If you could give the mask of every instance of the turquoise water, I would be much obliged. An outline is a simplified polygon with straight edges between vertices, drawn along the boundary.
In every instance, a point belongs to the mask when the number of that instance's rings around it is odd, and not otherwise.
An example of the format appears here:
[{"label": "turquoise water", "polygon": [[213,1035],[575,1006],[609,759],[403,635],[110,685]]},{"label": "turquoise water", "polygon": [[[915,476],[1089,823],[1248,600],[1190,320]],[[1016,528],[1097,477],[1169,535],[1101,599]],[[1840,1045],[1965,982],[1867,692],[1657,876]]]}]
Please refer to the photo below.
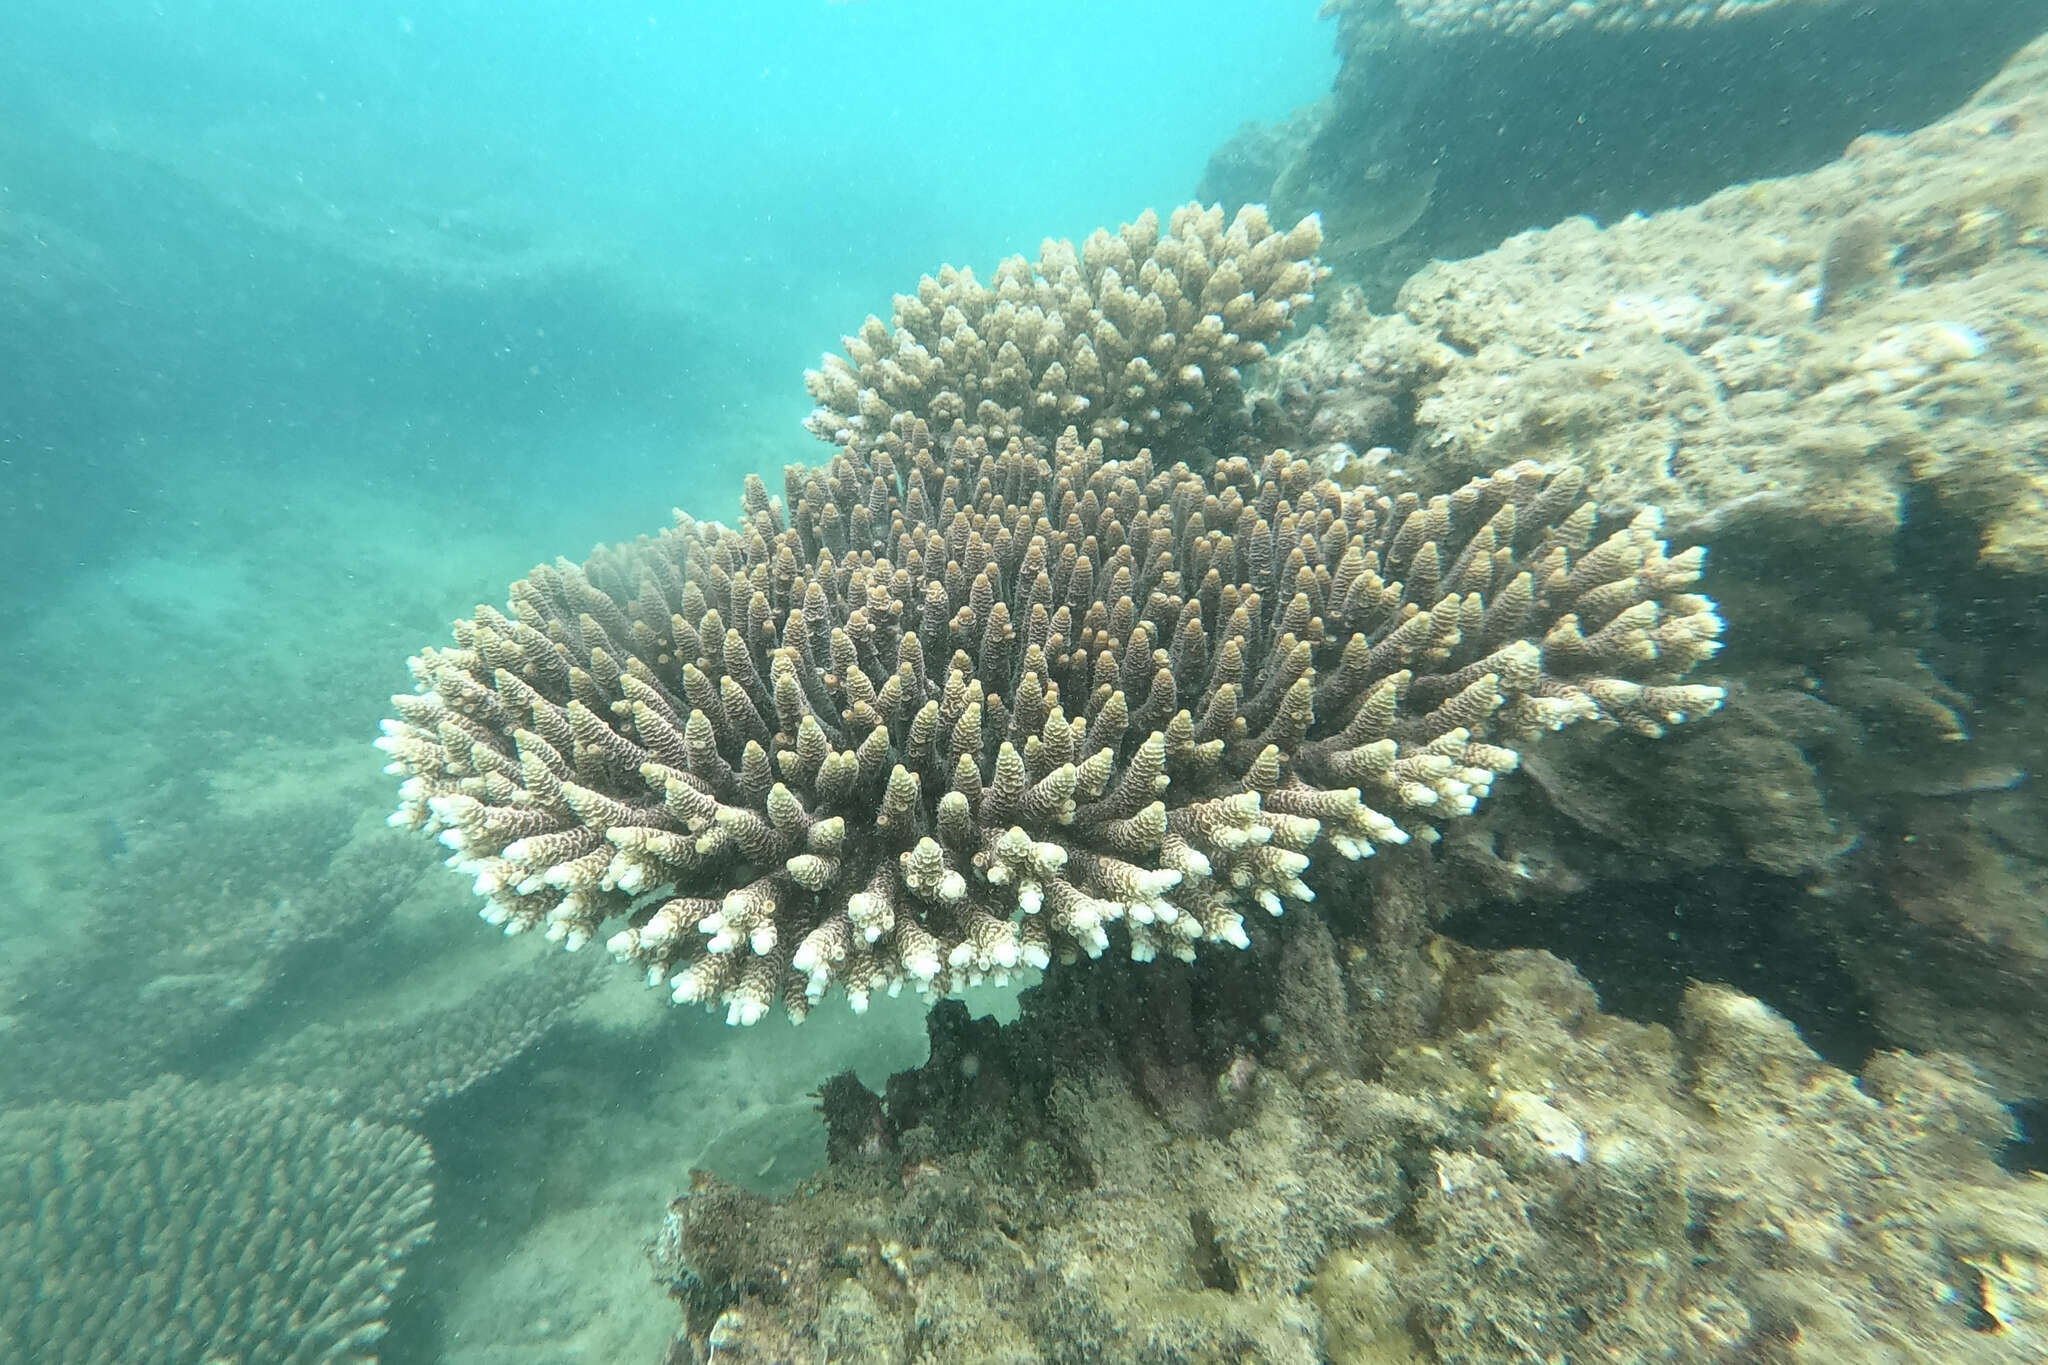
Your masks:
[{"label": "turquoise water", "polygon": [[[119,501],[168,495],[163,443],[227,443],[296,476],[386,481],[392,499],[431,502],[429,467],[513,502],[548,502],[558,543],[574,546],[659,520],[685,494],[714,504],[740,473],[810,453],[795,427],[809,407],[797,379],[838,336],[943,260],[988,267],[1005,253],[1186,199],[1211,148],[1245,119],[1278,117],[1328,86],[1329,33],[1255,3],[1133,6],[856,3],[277,6],[28,5],[0,58],[15,295],[4,360],[30,383],[9,411],[11,465],[43,508],[62,507],[51,543],[101,542],[122,523]],[[566,489],[554,471],[594,460],[604,471],[588,495]]]},{"label": "turquoise water", "polygon": [[[1543,749],[1490,800],[1530,800],[1531,818],[1437,855],[1464,880],[1446,933],[1489,949],[1536,946],[1584,971],[1610,1011],[1677,1023],[1694,977],[1752,990],[1853,1071],[1875,1049],[1961,1047],[1997,1096],[2038,1118],[2042,651],[2040,142],[1985,157],[1976,198],[1883,158],[1946,113],[2048,19],[2038,6],[1893,1],[1894,26],[1858,31],[1829,0],[1793,41],[1745,11],[1721,29],[1604,32],[1577,49],[1451,40],[1439,65],[1375,64],[1360,18],[1433,10],[1307,0],[18,0],[0,22],[0,1362],[280,1360],[313,1313],[231,1339],[188,1301],[146,1348],[115,1349],[171,1284],[207,1303],[329,1288],[308,1247],[394,1270],[390,1300],[360,1308],[361,1349],[395,1365],[523,1365],[662,1360],[682,1314],[651,1279],[646,1248],[695,1167],[767,1197],[789,1195],[826,1157],[817,1088],[840,1071],[878,1091],[927,1056],[925,1007],[910,991],[856,1017],[831,998],[804,1029],[675,1008],[601,951],[505,942],[442,847],[387,824],[399,782],[372,746],[412,656],[555,557],[654,532],[672,515],[739,522],[742,481],[834,453],[808,431],[805,372],[942,263],[985,279],[1010,255],[1201,198],[1272,202],[1275,228],[1318,213],[1333,279],[1319,284],[1312,335],[1251,385],[1273,383],[1255,424],[1236,410],[1215,415],[1217,444],[1289,441],[1345,483],[1377,479],[1427,496],[1522,457],[1583,462],[1628,512],[1646,488],[1679,546],[1732,528],[1708,563],[1729,626],[1728,707],[1670,750],[1694,756],[1668,791],[1625,746],[1611,787]],[[1230,1143],[1288,1042],[1259,982],[1231,999],[1254,1025],[1209,1072],[1134,1035],[1132,1129],[1160,1146]],[[1407,1327],[1338,1326],[1365,1259],[1316,1261],[1282,1294],[1238,1280],[1209,1211],[1170,1208],[1198,1243],[1181,1289],[1328,1318],[1322,1344],[1144,1358],[1424,1362]],[[2023,1361],[2048,1262],[1943,1281],[1945,1304],[1986,1296],[1968,1329]],[[1712,197],[1693,247],[1544,254],[1595,239],[1591,221],[1510,241],[1483,270],[1429,267],[1580,212],[1640,244],[1638,215]],[[2004,994],[1883,995],[1885,964],[1993,960]],[[2039,131],[2028,90],[1962,114],[1928,162]],[[2040,1165],[2040,1136],[2003,1148],[1990,1090],[1939,1112],[2015,1166]],[[1510,1113],[1553,1157],[1562,1113],[1510,1086]],[[1736,182],[1834,165],[1808,203]],[[1987,907],[1941,958],[1910,936]],[[1896,912],[1897,943],[1828,926]],[[965,992],[975,1013],[1011,1020],[1014,992]]]}]

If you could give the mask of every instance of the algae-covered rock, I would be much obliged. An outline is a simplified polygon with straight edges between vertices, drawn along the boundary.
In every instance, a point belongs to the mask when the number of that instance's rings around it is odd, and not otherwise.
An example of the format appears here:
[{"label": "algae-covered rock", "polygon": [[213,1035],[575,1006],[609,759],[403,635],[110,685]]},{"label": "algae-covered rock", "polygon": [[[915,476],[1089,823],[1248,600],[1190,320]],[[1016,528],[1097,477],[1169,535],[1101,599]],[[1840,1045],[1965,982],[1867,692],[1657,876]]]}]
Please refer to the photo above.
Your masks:
[{"label": "algae-covered rock", "polygon": [[1715,662],[1729,699],[1715,725],[1672,737],[1652,762],[1628,739],[1526,751],[1518,796],[1446,835],[1447,903],[1467,907],[1736,867],[1765,878],[1779,910],[1828,943],[1870,999],[1875,1023],[1895,1044],[1964,1052],[2013,1098],[2048,1094],[2047,847],[2029,831],[2048,827],[2039,661],[2048,646],[2048,305],[2048,42],[2035,42],[1964,107],[1914,134],[1859,137],[1839,160],[1804,175],[1729,188],[1696,205],[1600,227],[1578,218],[1467,260],[1435,263],[1408,282],[1388,316],[1350,296],[1270,367],[1264,410],[1268,436],[1318,454],[1345,478],[1426,491],[1511,459],[1582,465],[1604,507],[1662,506],[1673,541],[1712,544],[1705,584],[1725,610],[1734,647]]},{"label": "algae-covered rock", "polygon": [[1340,64],[1330,95],[1278,124],[1248,125],[1214,154],[1202,184],[1203,199],[1266,203],[1286,215],[1321,212],[1329,261],[1384,306],[1408,274],[1435,258],[1474,255],[1518,231],[1583,214],[1606,220],[1701,199],[1726,185],[1818,167],[1866,130],[1916,128],[1960,102],[2048,20],[2036,0],[1961,0],[1945,5],[1889,0],[1330,0]]},{"label": "algae-covered rock", "polygon": [[[2048,46],[2034,44],[1961,110],[1912,135],[1859,137],[1842,158],[1803,176],[1731,187],[1696,205],[1600,227],[1583,217],[1512,238],[1481,257],[1433,264],[1404,285],[1393,316],[1339,308],[1323,332],[1287,349],[1273,384],[1305,417],[1363,393],[1390,399],[1412,423],[1400,441],[1410,470],[1426,463],[1431,481],[1455,480],[1522,458],[1583,462],[1603,503],[1662,506],[1673,525],[1719,543],[1731,533],[1766,527],[1772,538],[1882,564],[1915,496],[1927,495],[1977,529],[1983,562],[2014,573],[2048,569],[2048,469],[2040,455],[2044,427],[2042,282],[2048,279]],[[1839,283],[1845,235],[1865,265],[1852,288]],[[1305,420],[1281,434],[1314,440]]]},{"label": "algae-covered rock", "polygon": [[[1443,1003],[1437,1026],[1368,1081],[1344,1051],[1290,1057],[1271,1038],[1224,1062],[1225,1029],[1193,1051],[1217,1072],[1214,1086],[1155,1099],[1118,1047],[1119,1028],[1075,1007],[1090,972],[1128,973],[1122,964],[1097,964],[1030,993],[1018,1024],[978,1030],[951,1008],[933,1014],[934,1060],[890,1086],[895,1145],[849,1149],[795,1197],[771,1202],[703,1178],[672,1205],[654,1259],[686,1313],[672,1360],[1415,1362],[1664,1359],[1704,1362],[2033,1361],[2041,1350],[2038,1286],[2048,1270],[2048,1182],[2006,1173],[1993,1159],[2011,1120],[1959,1060],[1890,1054],[1872,1060],[1862,1081],[1821,1061],[1783,1019],[1755,1000],[1719,986],[1691,990],[1676,1032],[1604,1015],[1584,980],[1545,953],[1478,953],[1439,942],[1427,954]],[[1278,996],[1328,996],[1296,962],[1275,984]],[[1328,942],[1326,981],[1357,947]]]}]

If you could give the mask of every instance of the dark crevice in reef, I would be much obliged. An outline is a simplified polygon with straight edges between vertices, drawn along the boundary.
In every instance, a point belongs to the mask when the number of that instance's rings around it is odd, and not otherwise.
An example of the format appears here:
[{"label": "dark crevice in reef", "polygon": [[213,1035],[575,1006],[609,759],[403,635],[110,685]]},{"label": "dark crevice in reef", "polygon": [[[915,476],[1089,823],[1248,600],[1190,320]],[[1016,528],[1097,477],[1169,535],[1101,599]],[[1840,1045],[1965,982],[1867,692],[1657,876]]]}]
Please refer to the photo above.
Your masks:
[{"label": "dark crevice in reef", "polygon": [[[1178,1132],[1202,1131],[1213,1122],[1216,1079],[1236,1057],[1269,1050],[1277,1020],[1259,970],[1278,949],[1267,926],[1247,924],[1261,945],[1244,954],[1210,954],[1192,964],[1173,962],[1132,963],[1118,945],[1099,959],[1066,964],[1022,996],[1023,1021],[1000,1026],[989,1017],[972,1017],[956,999],[938,1002],[928,1024],[931,1053],[925,1065],[890,1077],[884,1106],[856,1082],[834,1077],[822,1094],[829,1151],[878,1155],[888,1150],[910,1161],[985,1144],[1000,1148],[1020,1133],[1059,1133],[1049,1116],[1059,1077],[1084,1065],[1121,1075],[1149,1111]],[[1060,1148],[1068,1182],[1079,1187],[1098,1178],[1087,1156]]]},{"label": "dark crevice in reef", "polygon": [[2017,1103],[2011,1107],[2020,1130],[2020,1137],[2009,1146],[2003,1157],[2008,1168],[2048,1173],[2048,1100],[2030,1100]]},{"label": "dark crevice in reef", "polygon": [[1190,1233],[1193,1239],[1196,1271],[1205,1288],[1236,1294],[1240,1286],[1238,1277],[1219,1244],[1216,1225],[1209,1214],[1201,1210],[1191,1210],[1189,1216]]},{"label": "dark crevice in reef", "polygon": [[1855,1072],[1872,1052],[1890,1046],[1874,1022],[1868,1000],[1820,937],[1802,926],[1796,907],[1807,892],[1794,880],[1723,869],[1680,881],[1602,886],[1562,900],[1488,904],[1457,913],[1443,927],[1448,936],[1480,948],[1542,948],[1572,963],[1596,987],[1604,1009],[1641,1021],[1673,1025],[1687,984],[1696,981],[1726,983],[1763,1001],[1792,1021],[1810,1046],[1835,1065]]},{"label": "dark crevice in reef", "polygon": [[1895,593],[1907,626],[1918,626],[1933,637],[1929,661],[1951,682],[1978,700],[1991,698],[2023,672],[2036,667],[2044,642],[2048,642],[2048,595],[2039,578],[1996,572],[1981,563],[1981,528],[1968,517],[1945,507],[1930,486],[1919,483],[1908,487],[1903,526],[1895,559],[1897,567]]},{"label": "dark crevice in reef", "polygon": [[1400,452],[1406,452],[1415,446],[1419,436],[1418,419],[1420,391],[1418,386],[1405,384],[1395,388],[1388,396],[1393,408],[1393,416],[1386,430],[1380,434],[1380,443]]}]

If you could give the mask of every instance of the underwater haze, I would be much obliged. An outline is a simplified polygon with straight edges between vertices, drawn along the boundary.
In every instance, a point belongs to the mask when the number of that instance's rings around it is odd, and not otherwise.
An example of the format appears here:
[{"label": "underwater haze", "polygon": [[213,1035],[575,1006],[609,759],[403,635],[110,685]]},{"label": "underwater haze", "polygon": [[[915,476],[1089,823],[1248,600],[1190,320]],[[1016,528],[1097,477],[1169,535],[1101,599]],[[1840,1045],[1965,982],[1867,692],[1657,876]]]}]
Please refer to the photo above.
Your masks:
[{"label": "underwater haze", "polygon": [[2048,0],[419,0],[14,0],[0,33],[0,956],[0,1365],[613,1365],[1524,1365],[1535,1360],[2032,1365],[2048,1355],[2048,152]]},{"label": "underwater haze", "polygon": [[[736,5],[42,5],[17,11],[0,62],[12,292],[7,369],[21,379],[3,433],[10,472],[59,523],[10,553],[61,561],[133,532],[120,504],[175,495],[178,466],[225,454],[166,454],[164,445],[229,441],[272,497],[309,480],[387,481],[392,499],[427,504],[454,479],[516,505],[548,504],[554,540],[579,545],[657,520],[690,489],[721,490],[806,452],[799,374],[841,333],[941,260],[981,266],[1047,235],[1073,235],[1185,197],[1211,147],[1244,120],[1279,115],[1328,84],[1328,38],[1308,18],[1258,5],[980,5],[790,2]],[[568,466],[604,471],[564,488]]]},{"label": "underwater haze", "polygon": [[[1211,148],[1245,120],[1277,117],[1326,88],[1336,60],[1313,14],[1254,3],[956,5],[935,0],[506,4],[29,3],[11,10],[0,56],[0,553],[13,587],[0,597],[16,793],[0,852],[10,889],[0,899],[13,990],[0,1102],[115,1099],[172,1074],[244,1079],[243,1056],[313,1020],[459,1000],[480,926],[440,932],[459,881],[428,888],[441,907],[415,937],[403,906],[417,869],[354,881],[330,863],[390,800],[370,739],[409,654],[533,563],[661,527],[678,504],[702,517],[734,515],[741,476],[814,457],[802,371],[941,261],[989,270],[1002,255],[1186,199]],[[813,1161],[809,1090],[844,1061],[762,1062],[757,1048],[713,1102],[683,1095],[685,1148],[722,1142],[750,1174],[772,1165],[749,1123]],[[636,1251],[688,1158],[642,1190],[600,1276],[637,1303],[617,1332],[658,1343],[667,1328]],[[453,1193],[472,1146],[482,1191],[506,1180],[502,1151],[466,1140],[442,1147],[439,1248],[514,1277]],[[444,1349],[446,1301],[423,1306],[385,1358],[424,1361]],[[297,929],[304,915],[341,920],[285,963],[269,947]],[[393,991],[392,963],[443,946],[458,952]],[[622,1007],[673,1029],[654,995],[627,990]],[[375,925],[377,946],[330,961],[333,944]],[[896,1028],[898,1062],[916,1060],[915,1010]]]}]

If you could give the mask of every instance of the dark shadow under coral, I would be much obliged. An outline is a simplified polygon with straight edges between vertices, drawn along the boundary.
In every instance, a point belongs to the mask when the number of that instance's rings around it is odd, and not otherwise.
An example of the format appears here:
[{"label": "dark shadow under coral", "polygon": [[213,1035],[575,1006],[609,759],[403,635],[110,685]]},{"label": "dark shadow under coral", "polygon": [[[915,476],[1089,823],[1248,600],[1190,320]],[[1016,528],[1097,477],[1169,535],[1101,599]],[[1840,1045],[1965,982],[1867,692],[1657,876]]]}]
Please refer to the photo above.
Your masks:
[{"label": "dark shadow under coral", "polygon": [[1695,981],[1724,982],[1758,998],[1792,1021],[1806,1041],[1831,1063],[1855,1072],[1873,1051],[1890,1046],[1873,1020],[1869,1001],[1818,935],[1803,927],[1795,910],[1807,892],[1796,880],[1720,870],[1682,881],[1602,886],[1559,901],[1496,903],[1457,913],[1443,927],[1451,937],[1480,948],[1542,948],[1572,963],[1595,985],[1604,1008],[1640,1021],[1674,1024],[1685,987]]}]

